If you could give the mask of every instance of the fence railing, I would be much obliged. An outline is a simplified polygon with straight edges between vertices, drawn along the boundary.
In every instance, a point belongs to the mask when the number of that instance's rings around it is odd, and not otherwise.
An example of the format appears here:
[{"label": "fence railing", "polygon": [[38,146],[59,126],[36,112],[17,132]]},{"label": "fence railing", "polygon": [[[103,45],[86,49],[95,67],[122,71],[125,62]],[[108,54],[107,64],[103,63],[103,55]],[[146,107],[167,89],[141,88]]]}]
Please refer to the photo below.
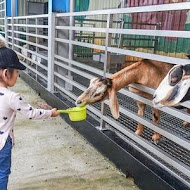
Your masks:
[{"label": "fence railing", "polygon": [[[154,60],[174,64],[189,64],[190,60],[182,58],[162,55],[159,54],[127,49],[127,47],[114,47],[110,44],[114,36],[119,34],[123,35],[144,36],[153,37],[172,37],[190,39],[190,31],[178,31],[154,29],[154,30],[143,29],[115,28],[113,26],[115,15],[122,14],[145,13],[150,12],[190,10],[190,2],[173,4],[137,7],[107,10],[80,12],[64,13],[21,17],[7,18],[6,33],[10,45],[22,58],[22,62],[27,68],[26,72],[33,78],[46,88],[53,93],[60,93],[65,96],[69,97],[73,103],[77,96],[88,87],[89,80],[96,76],[110,76],[111,63],[106,58],[112,54],[115,56],[131,56]],[[108,108],[108,100],[102,103],[97,103],[88,107],[88,113],[98,121],[101,130],[107,128],[114,131],[124,140],[143,154],[150,158],[157,164],[179,179],[190,187],[190,129],[183,128],[182,124],[184,120],[190,123],[190,115],[183,110],[178,110],[174,108],[165,108],[159,109],[164,112],[160,124],[153,123],[151,119],[151,112],[152,102],[149,100],[129,91],[126,87],[118,92],[121,117],[117,121],[113,119]],[[100,51],[105,57],[104,62],[92,60],[87,62],[71,55],[76,47],[90,48],[92,54],[97,55]],[[73,26],[69,25],[69,20],[74,19],[79,16],[92,17],[86,19],[85,23],[88,21],[97,20],[96,16],[103,16],[107,19],[101,23],[106,23],[102,27],[90,26],[88,24],[82,25],[77,24]],[[82,41],[77,37],[86,33],[91,33],[94,38],[101,33],[104,38],[104,43],[99,43],[95,40],[89,41]],[[144,118],[137,115],[137,107],[134,102],[135,99],[148,105]],[[151,136],[154,130],[164,136],[157,146],[151,142]],[[139,137],[134,132],[138,121],[145,126],[145,131],[143,136]],[[135,84],[131,84],[133,87],[152,94],[154,93],[154,89]],[[182,103],[186,108],[190,108],[189,103]]]},{"label": "fence railing", "polygon": [[[34,16],[7,18],[7,33],[8,43],[17,53],[20,58],[21,62],[27,67],[27,73],[33,78],[39,82],[45,87],[47,87],[48,73],[48,19],[48,15],[41,15],[39,16]],[[12,40],[14,40],[14,43],[12,43]]]},{"label": "fence railing", "polygon": [[6,4],[5,0],[1,1],[0,2],[0,34],[4,36],[5,36],[5,21],[6,23],[5,19],[6,20],[5,16],[6,8]]}]

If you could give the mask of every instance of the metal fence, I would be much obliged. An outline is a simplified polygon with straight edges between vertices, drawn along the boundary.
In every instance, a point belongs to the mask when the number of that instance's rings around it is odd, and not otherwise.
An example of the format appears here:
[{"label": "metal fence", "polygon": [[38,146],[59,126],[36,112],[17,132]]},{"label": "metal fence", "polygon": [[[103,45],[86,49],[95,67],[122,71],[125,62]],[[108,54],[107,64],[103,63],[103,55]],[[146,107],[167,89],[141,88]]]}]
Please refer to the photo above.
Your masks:
[{"label": "metal fence", "polygon": [[[147,36],[153,39],[160,37],[174,37],[184,39],[190,39],[190,31],[173,31],[153,29],[132,29],[116,28],[112,25],[115,20],[117,14],[125,14],[142,13],[189,10],[190,3],[179,3],[164,5],[157,5],[106,10],[100,10],[84,12],[59,13],[55,14],[20,17],[8,18],[6,27],[9,44],[18,54],[23,59],[23,63],[27,68],[26,72],[33,78],[46,88],[53,93],[58,93],[68,97],[73,103],[77,96],[83,92],[88,86],[89,80],[96,76],[109,76],[111,67],[106,57],[112,54],[115,56],[132,56],[166,62],[173,64],[190,64],[189,60],[180,58],[161,55],[140,51],[130,50],[126,47],[117,47],[111,46],[111,41],[115,35],[120,35]],[[185,128],[182,126],[183,120],[190,122],[190,115],[183,110],[178,110],[174,108],[161,108],[163,112],[159,126],[151,121],[151,110],[152,102],[149,100],[129,91],[126,88],[119,91],[118,95],[120,104],[120,111],[121,115],[119,120],[114,120],[108,108],[108,101],[88,106],[88,113],[97,120],[100,130],[107,128],[116,132],[121,138],[143,154],[150,158],[161,167],[168,171],[177,178],[190,187],[190,128]],[[99,61],[91,60],[91,62],[79,59],[78,60],[73,51],[76,47],[89,48],[96,56],[98,51],[105,55],[103,62]],[[82,16],[99,16],[103,14],[106,21],[102,27],[90,26],[87,24],[79,26],[73,22],[75,18]],[[99,34],[104,37],[104,41],[100,44],[96,44],[93,40],[89,41],[78,40],[82,32],[91,33],[94,38]],[[148,105],[144,119],[137,115],[137,107],[134,100],[138,100]],[[164,136],[157,146],[151,142],[151,136],[154,130]],[[146,127],[143,136],[137,136],[134,132],[138,121]],[[135,84],[130,84],[134,87],[143,91],[153,94],[155,90]],[[190,108],[189,102],[181,104],[186,108]]]},{"label": "metal fence", "polygon": [[22,63],[27,66],[27,73],[36,80],[41,83],[45,87],[47,87],[48,75],[48,15],[41,15],[40,16],[36,16],[14,17],[15,18],[8,17],[7,20],[7,37],[9,46],[13,48],[17,53]]},{"label": "metal fence", "polygon": [[1,0],[0,3],[0,34],[4,36],[5,36],[5,19],[6,5],[6,1],[5,0]]}]

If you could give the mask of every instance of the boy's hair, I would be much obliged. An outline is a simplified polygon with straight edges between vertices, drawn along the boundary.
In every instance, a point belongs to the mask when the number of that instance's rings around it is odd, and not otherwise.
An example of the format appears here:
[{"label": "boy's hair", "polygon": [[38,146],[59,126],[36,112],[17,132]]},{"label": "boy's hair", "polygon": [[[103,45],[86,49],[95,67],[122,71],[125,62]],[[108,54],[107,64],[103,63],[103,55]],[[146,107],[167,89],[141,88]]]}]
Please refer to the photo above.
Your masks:
[{"label": "boy's hair", "polygon": [[[14,71],[14,68],[6,68],[8,72],[7,75],[8,73],[8,78],[11,79],[13,75]],[[0,68],[0,82],[4,82],[4,81],[2,77],[2,71],[5,69]]]}]

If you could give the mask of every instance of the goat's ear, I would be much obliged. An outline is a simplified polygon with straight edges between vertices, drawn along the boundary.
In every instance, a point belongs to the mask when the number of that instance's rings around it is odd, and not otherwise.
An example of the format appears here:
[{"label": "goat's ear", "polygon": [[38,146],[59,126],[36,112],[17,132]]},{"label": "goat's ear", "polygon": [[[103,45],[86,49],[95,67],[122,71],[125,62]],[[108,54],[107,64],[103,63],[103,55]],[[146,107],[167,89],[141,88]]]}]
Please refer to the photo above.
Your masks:
[{"label": "goat's ear", "polygon": [[118,119],[119,117],[119,105],[118,100],[117,98],[115,89],[109,89],[108,94],[109,92],[109,106],[112,114],[115,119]]}]

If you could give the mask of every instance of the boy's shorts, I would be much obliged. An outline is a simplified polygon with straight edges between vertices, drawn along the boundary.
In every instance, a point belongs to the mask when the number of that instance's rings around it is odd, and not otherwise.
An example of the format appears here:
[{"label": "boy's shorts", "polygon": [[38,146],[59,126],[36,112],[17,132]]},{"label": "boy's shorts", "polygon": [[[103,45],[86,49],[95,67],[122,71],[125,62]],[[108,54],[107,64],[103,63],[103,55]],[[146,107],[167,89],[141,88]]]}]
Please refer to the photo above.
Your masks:
[{"label": "boy's shorts", "polygon": [[12,145],[12,141],[10,137],[8,137],[5,145],[1,151],[0,149],[0,190],[7,190],[8,179],[11,172],[11,159]]}]

